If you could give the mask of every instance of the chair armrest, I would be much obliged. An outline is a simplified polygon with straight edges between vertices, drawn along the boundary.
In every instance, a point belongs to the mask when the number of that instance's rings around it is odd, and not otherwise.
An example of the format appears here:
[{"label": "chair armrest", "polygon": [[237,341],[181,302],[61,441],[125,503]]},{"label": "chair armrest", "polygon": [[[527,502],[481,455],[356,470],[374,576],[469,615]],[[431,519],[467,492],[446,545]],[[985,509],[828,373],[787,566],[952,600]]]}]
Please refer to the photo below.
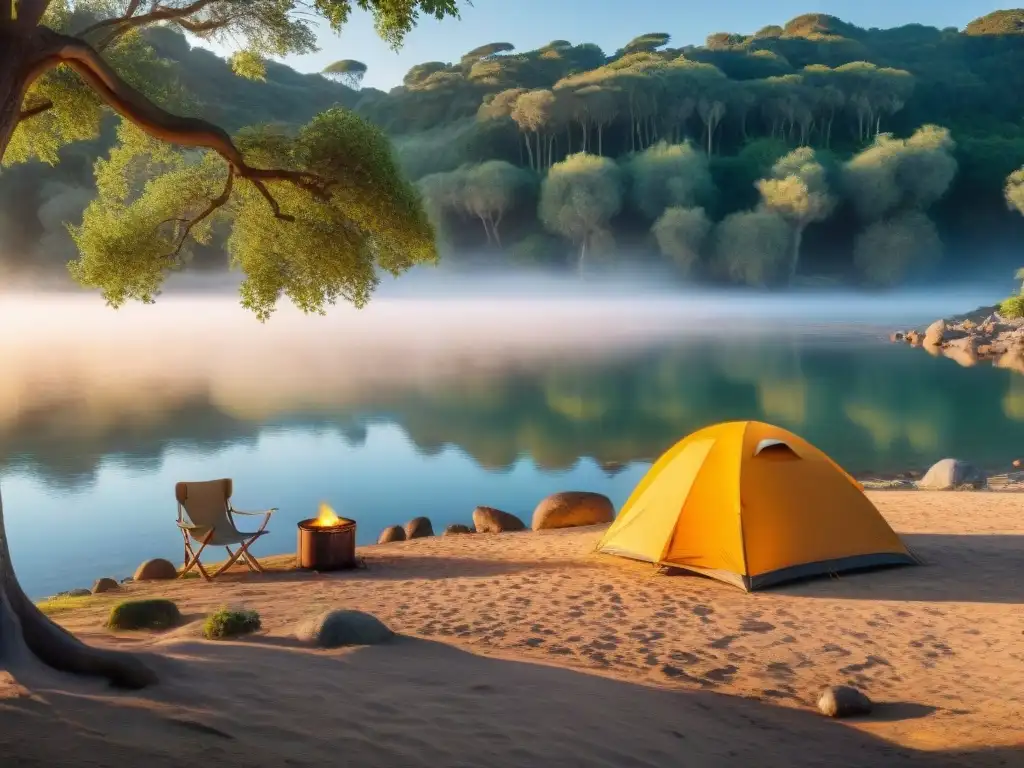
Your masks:
[{"label": "chair armrest", "polygon": [[176,523],[179,528],[185,530],[193,530],[199,527],[198,526],[178,520]]},{"label": "chair armrest", "polygon": [[244,511],[236,509],[232,507],[230,510],[232,514],[237,514],[253,516],[262,515],[269,515],[279,510],[277,508],[271,508],[266,510],[258,511]]}]

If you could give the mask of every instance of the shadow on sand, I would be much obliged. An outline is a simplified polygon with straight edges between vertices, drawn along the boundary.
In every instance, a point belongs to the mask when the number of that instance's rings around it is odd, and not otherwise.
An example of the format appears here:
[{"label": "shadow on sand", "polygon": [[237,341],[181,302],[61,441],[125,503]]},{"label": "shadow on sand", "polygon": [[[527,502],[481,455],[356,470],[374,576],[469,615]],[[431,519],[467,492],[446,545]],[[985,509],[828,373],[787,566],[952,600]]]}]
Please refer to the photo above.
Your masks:
[{"label": "shadow on sand", "polygon": [[[1024,580],[1018,576],[1024,547],[1024,535],[1005,535],[902,534],[901,538],[910,550],[922,561],[922,565],[888,568],[842,574],[835,577],[806,580],[778,586],[771,590],[787,594],[836,599],[863,599],[897,601],[1004,603],[1013,604],[1024,603]],[[935,575],[942,570],[948,576],[938,580]],[[948,578],[949,573],[955,574],[957,578]]]},{"label": "shadow on sand", "polygon": [[[542,766],[689,767],[756,765],[764,768],[819,765],[831,768],[905,766],[934,768],[1020,764],[1024,750],[995,749],[970,753],[926,753],[895,746],[862,731],[813,713],[705,691],[674,691],[644,686],[561,668],[481,656],[431,641],[402,638],[381,646],[334,651],[313,651],[261,643],[206,643],[184,640],[148,657],[164,682],[142,694],[116,694],[96,683],[33,669],[18,677],[33,695],[0,700],[0,746],[4,765],[112,768],[140,765],[156,768],[209,764],[225,768],[300,768],[341,764],[371,768],[473,766],[509,768]],[[913,705],[898,703],[881,707],[878,720],[926,715]]]}]

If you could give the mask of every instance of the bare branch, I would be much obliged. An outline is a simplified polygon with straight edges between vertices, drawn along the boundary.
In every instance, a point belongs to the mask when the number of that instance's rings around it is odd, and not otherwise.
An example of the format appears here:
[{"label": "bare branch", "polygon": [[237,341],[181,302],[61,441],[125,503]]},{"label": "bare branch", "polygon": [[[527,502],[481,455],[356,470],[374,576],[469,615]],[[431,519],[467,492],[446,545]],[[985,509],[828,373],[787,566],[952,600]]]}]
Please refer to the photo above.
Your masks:
[{"label": "bare branch", "polygon": [[275,217],[287,221],[295,220],[282,212],[266,186],[267,182],[284,181],[295,185],[320,200],[329,200],[331,182],[311,173],[287,169],[259,169],[249,165],[226,131],[214,124],[198,118],[178,116],[164,110],[126,82],[105,62],[95,49],[77,38],[40,28],[48,44],[44,59],[37,68],[41,71],[63,64],[75,71],[106,105],[154,138],[182,147],[204,148],[216,152],[226,161],[236,175],[251,182],[272,207]]},{"label": "bare branch", "polygon": [[19,122],[27,120],[40,114],[50,109],[54,106],[53,101],[46,99],[30,107],[28,107],[21,110],[18,120]]},{"label": "bare branch", "polygon": [[[77,33],[76,37],[83,38],[92,33],[103,29],[115,28],[96,46],[100,49],[107,47],[116,39],[132,29],[148,25],[160,21],[178,21],[180,25],[185,26],[184,20],[218,0],[196,0],[189,5],[175,8],[154,4],[153,9],[148,13],[137,16],[133,15],[139,4],[138,0],[133,0],[125,16],[102,20],[93,24]],[[190,26],[202,26],[192,22]],[[226,21],[218,24],[222,26]]]},{"label": "bare branch", "polygon": [[219,196],[211,200],[206,208],[197,216],[190,220],[178,219],[179,222],[188,221],[178,240],[175,248],[168,257],[169,259],[177,256],[183,248],[192,229],[229,201],[233,186],[234,170],[229,167],[224,189]]}]

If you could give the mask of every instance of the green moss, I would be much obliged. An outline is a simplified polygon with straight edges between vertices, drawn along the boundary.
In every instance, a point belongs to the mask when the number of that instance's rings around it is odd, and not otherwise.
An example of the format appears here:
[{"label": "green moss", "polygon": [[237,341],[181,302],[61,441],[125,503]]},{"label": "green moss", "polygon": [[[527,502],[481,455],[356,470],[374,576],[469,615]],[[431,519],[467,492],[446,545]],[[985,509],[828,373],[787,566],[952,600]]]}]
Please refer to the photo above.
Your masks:
[{"label": "green moss", "polygon": [[209,616],[204,623],[203,634],[208,639],[220,639],[242,635],[257,631],[261,628],[261,621],[258,613],[253,610],[230,610],[226,608],[222,608],[215,613]]},{"label": "green moss", "polygon": [[114,606],[107,621],[106,626],[111,629],[119,630],[164,629],[178,625],[181,621],[180,611],[174,602],[166,599],[127,600]]}]

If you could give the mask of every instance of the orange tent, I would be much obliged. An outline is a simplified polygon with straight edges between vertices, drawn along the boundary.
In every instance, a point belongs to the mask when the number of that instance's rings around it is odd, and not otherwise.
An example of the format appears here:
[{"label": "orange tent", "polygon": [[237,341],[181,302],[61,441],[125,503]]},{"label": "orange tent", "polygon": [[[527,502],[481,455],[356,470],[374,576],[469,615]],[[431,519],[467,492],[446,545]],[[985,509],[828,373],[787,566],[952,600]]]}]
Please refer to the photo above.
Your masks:
[{"label": "orange tent", "polygon": [[856,481],[822,452],[789,431],[759,421],[721,423],[691,434],[663,454],[642,479],[599,544],[597,551],[698,572],[733,584],[749,591],[792,579],[853,569],[916,562]]}]

